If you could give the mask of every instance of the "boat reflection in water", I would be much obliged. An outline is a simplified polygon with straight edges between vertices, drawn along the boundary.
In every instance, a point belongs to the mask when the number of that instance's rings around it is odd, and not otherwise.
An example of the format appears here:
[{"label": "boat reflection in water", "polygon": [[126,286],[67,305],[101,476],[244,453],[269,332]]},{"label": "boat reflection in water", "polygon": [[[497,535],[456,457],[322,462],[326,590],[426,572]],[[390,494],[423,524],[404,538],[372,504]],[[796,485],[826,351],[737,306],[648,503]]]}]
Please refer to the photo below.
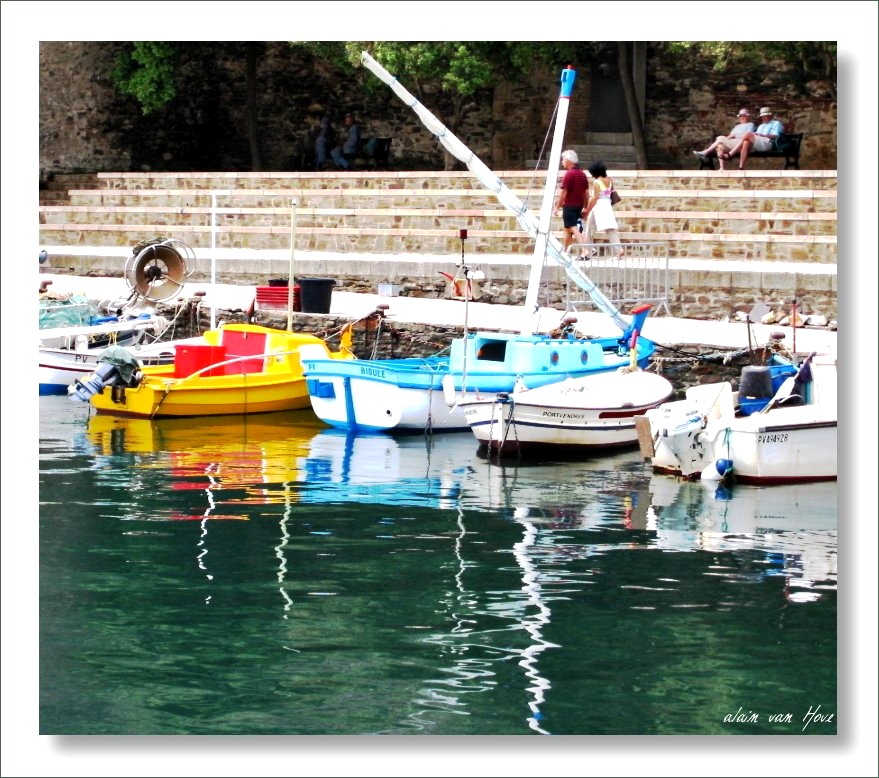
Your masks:
[{"label": "boat reflection in water", "polygon": [[300,500],[304,502],[354,502],[364,504],[405,505],[438,508],[454,508],[458,503],[461,487],[470,469],[469,461],[475,459],[476,443],[469,433],[455,433],[405,436],[397,439],[378,433],[359,434],[331,428],[311,438],[307,457],[300,462],[304,475]]},{"label": "boat reflection in water", "polygon": [[[170,492],[206,490],[212,504],[210,514],[213,519],[246,519],[252,516],[245,508],[254,504],[280,503],[290,497],[277,485],[298,482],[302,476],[298,465],[315,433],[324,427],[307,411],[201,418],[165,418],[152,420],[97,414],[88,419],[87,436],[100,455],[130,457],[132,463],[148,469],[164,469],[170,477]],[[205,514],[201,509],[193,513],[180,512],[178,500],[174,511],[135,518],[163,520],[199,519]],[[223,495],[223,512],[217,514],[211,492],[221,488],[231,493]],[[132,489],[137,490],[138,470],[131,468]]]},{"label": "boat reflection in water", "polygon": [[[280,617],[285,620],[284,645],[295,658],[317,650],[328,640],[326,629],[342,645],[367,622],[375,641],[406,644],[407,661],[426,669],[423,676],[395,680],[408,709],[382,732],[468,732],[467,716],[492,700],[492,710],[521,711],[521,724],[537,734],[564,731],[564,724],[548,716],[549,705],[568,695],[559,666],[589,634],[588,624],[607,597],[629,598],[631,589],[645,590],[629,610],[695,607],[706,588],[704,575],[721,582],[747,584],[782,575],[784,595],[791,604],[812,602],[836,587],[836,483],[814,483],[766,488],[738,485],[731,491],[648,472],[635,450],[578,462],[500,463],[477,456],[478,445],[469,431],[404,437],[353,434],[326,428],[306,412],[203,420],[166,419],[152,422],[99,415],[88,420],[88,438],[96,450],[95,467],[103,478],[131,479],[130,519],[198,522],[200,531],[187,539],[204,582],[205,604],[241,583],[223,563],[245,538],[250,547],[248,586],[276,585]],[[632,568],[631,560],[652,549],[664,555],[655,578],[616,580],[610,571]],[[149,484],[167,475],[171,481],[147,516],[136,497],[140,478]],[[373,610],[383,592],[404,587],[408,594],[395,598],[393,612]],[[353,679],[377,670],[369,664],[349,669]],[[322,621],[328,608],[345,616],[338,623]],[[131,458],[109,464],[104,474],[102,458]],[[673,553],[689,555],[676,565]]]},{"label": "boat reflection in water", "polygon": [[[613,527],[648,533],[637,541],[667,551],[709,551],[762,550],[767,556],[767,574],[788,573],[798,588],[836,579],[836,485],[832,483],[789,484],[766,488],[740,484],[730,489],[712,483],[692,482],[661,474],[645,474],[634,451],[577,462],[498,464],[477,456],[477,444],[469,432],[395,437],[378,434],[358,434],[327,428],[305,411],[208,420],[166,419],[150,421],[98,415],[88,419],[88,437],[101,455],[124,454],[146,468],[166,467],[171,479],[167,511],[141,516],[133,499],[129,518],[160,520],[252,519],[265,513],[258,506],[335,503],[488,511],[523,524],[525,535],[562,529],[585,530]],[[601,553],[601,543],[581,543],[580,554]],[[180,494],[189,491],[193,496],[190,509],[181,508]],[[132,493],[138,490],[138,468],[129,469]]]},{"label": "boat reflection in water", "polygon": [[823,482],[782,485],[764,488],[739,484],[731,489],[709,483],[685,481],[671,476],[654,475],[650,480],[648,505],[632,513],[632,528],[642,528],[654,532],[657,547],[668,550],[735,551],[749,549],[763,550],[765,569],[755,571],[757,575],[784,575],[790,588],[786,593],[791,601],[806,601],[818,599],[822,588],[837,588],[837,489],[835,483]]}]

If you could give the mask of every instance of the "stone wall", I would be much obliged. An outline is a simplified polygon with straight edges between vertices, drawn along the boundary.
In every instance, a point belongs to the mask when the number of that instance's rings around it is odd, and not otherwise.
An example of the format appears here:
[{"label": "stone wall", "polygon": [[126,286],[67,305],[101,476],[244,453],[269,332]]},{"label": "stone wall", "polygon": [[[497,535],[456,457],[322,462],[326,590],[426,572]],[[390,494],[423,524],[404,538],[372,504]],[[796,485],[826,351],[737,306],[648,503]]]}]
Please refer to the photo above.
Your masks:
[{"label": "stone wall", "polygon": [[[186,97],[145,118],[134,99],[117,96],[109,80],[114,61],[123,44],[111,42],[41,42],[40,47],[40,181],[62,172],[148,170],[252,170],[252,164],[246,132],[245,58],[235,43],[192,42],[180,48],[178,67],[186,82]],[[760,84],[748,84],[743,73],[715,73],[704,63],[668,59],[657,47],[648,46],[646,115],[651,167],[693,167],[691,149],[703,146],[709,137],[732,126],[737,108],[747,104],[755,112],[763,104],[773,105],[781,120],[795,120],[797,130],[806,133],[801,158],[802,168],[836,169],[836,104],[829,85],[813,84],[808,99],[795,94],[788,73],[793,63],[774,63]],[[306,131],[324,110],[338,120],[349,109],[358,115],[364,135],[392,136],[391,163],[396,169],[441,169],[449,163],[437,142],[407,107],[366,70],[352,75],[328,71],[304,52],[295,52],[282,42],[265,44],[258,66],[258,112],[264,170],[299,170],[305,164],[309,148]],[[558,74],[536,69],[524,83],[503,83],[490,94],[477,95],[457,133],[487,164],[498,170],[522,168],[543,143],[557,92]],[[588,120],[589,72],[575,64],[580,76],[568,123],[568,145],[582,143]],[[451,115],[450,101],[440,93],[427,91],[416,96],[445,122]]]}]

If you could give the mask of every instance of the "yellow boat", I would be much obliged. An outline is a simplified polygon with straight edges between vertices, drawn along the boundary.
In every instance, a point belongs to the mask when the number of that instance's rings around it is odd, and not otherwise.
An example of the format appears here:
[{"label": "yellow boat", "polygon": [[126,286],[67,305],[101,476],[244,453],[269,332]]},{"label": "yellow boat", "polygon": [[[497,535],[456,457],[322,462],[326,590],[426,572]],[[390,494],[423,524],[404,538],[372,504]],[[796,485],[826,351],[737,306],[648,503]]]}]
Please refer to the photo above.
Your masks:
[{"label": "yellow boat", "polygon": [[[90,396],[90,402],[98,413],[145,418],[185,417],[259,413],[305,409],[311,407],[298,350],[303,344],[323,346],[329,358],[354,358],[350,348],[350,333],[345,332],[339,352],[331,352],[324,341],[312,335],[279,330],[252,324],[228,324],[202,334],[203,343],[184,343],[176,346],[174,364],[142,367],[130,372],[129,380],[119,380],[114,376],[105,381],[100,368],[94,375],[99,380],[86,381],[84,386],[103,387]],[[83,382],[77,382],[77,391],[84,388]]]}]

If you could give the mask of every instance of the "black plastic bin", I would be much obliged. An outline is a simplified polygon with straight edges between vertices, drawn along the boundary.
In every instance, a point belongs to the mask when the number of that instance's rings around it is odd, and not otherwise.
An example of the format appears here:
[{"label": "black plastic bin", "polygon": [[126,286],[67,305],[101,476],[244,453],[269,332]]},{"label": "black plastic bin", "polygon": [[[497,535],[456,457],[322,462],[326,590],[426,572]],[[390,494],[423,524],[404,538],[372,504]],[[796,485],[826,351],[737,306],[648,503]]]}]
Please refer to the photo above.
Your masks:
[{"label": "black plastic bin", "polygon": [[300,293],[301,313],[316,313],[329,314],[331,305],[332,291],[335,284],[335,279],[327,278],[299,278],[298,282],[300,286]]}]

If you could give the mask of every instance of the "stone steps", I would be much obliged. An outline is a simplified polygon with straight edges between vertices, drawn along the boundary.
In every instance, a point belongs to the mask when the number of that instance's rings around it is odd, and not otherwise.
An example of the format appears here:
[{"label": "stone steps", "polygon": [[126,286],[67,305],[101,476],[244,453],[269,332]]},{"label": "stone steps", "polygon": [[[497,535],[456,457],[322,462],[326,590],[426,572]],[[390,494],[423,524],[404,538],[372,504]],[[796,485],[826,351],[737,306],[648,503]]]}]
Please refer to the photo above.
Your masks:
[{"label": "stone steps", "polygon": [[[752,262],[795,262],[803,265],[836,263],[836,236],[764,235],[655,231],[630,231],[621,225],[620,237],[623,242],[662,242],[667,244],[669,258],[687,257]],[[394,255],[402,253],[417,253],[425,257],[458,253],[461,247],[458,228],[448,229],[363,228],[343,226],[297,226],[297,250],[323,252]],[[211,229],[209,225],[130,224],[82,225],[43,225],[41,232],[41,246],[129,246],[159,237],[177,237],[195,248],[206,249],[211,246]],[[256,251],[283,251],[289,248],[290,225],[226,228],[216,243],[217,248],[241,248]],[[468,229],[467,251],[485,262],[498,253],[526,256],[533,251],[534,241],[521,232]]]},{"label": "stone steps", "polygon": [[[364,207],[401,208],[411,207],[428,208],[432,207],[497,209],[501,205],[492,192],[482,189],[457,190],[416,188],[356,189],[249,188],[217,189],[200,188],[184,189],[116,189],[68,190],[70,204],[78,206],[139,206],[170,205],[176,207],[212,206],[214,196],[218,206],[251,207],[289,207],[294,198],[303,207],[328,207],[358,203]],[[836,212],[837,192],[836,188],[733,188],[721,189],[629,188],[617,179],[614,186],[627,203],[642,208],[654,203],[655,207],[670,210],[685,208],[716,211],[757,210],[814,211]],[[511,192],[533,211],[539,211],[542,192],[533,187],[529,189],[511,188]]]},{"label": "stone steps", "polygon": [[52,204],[69,201],[69,191],[75,189],[96,188],[99,184],[98,173],[69,173],[67,174],[54,174],[46,181],[41,183],[39,193],[39,204]]},{"label": "stone steps", "polygon": [[[410,171],[397,173],[98,173],[93,186],[69,190],[70,204],[46,204],[39,206],[40,240],[43,245],[126,246],[161,235],[177,237],[200,249],[212,245],[212,205],[216,206],[215,246],[259,250],[281,250],[289,245],[292,200],[297,200],[297,241],[307,251],[333,252],[446,254],[460,251],[459,229],[468,229],[470,250],[484,254],[529,254],[534,244],[492,192],[483,189],[468,171],[429,172]],[[624,241],[666,241],[670,257],[836,264],[837,194],[835,171],[717,172],[621,170],[614,180],[624,200],[615,208]],[[538,214],[546,176],[529,171],[510,171],[499,174],[514,194]],[[67,182],[80,184],[88,178],[71,177]]]},{"label": "stone steps", "polygon": [[[93,175],[94,182],[83,185],[70,184],[67,189],[113,189],[134,190],[167,189],[260,189],[311,190],[385,189],[470,190],[483,190],[482,186],[469,171],[338,172],[227,172],[98,173]],[[716,170],[638,170],[622,167],[608,170],[618,188],[635,189],[706,190],[741,189],[836,189],[837,174],[835,170]],[[537,190],[542,193],[547,172],[531,170],[496,171],[497,176],[512,190]]]}]

